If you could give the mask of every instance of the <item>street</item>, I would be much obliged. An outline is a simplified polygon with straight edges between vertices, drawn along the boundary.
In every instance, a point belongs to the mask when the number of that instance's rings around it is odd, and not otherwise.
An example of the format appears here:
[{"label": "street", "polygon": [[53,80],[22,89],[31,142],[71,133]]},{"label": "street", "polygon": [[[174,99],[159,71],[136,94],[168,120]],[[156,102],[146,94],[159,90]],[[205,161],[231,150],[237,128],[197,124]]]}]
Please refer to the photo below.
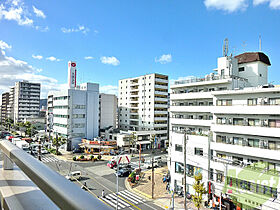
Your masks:
[{"label": "street", "polygon": [[[71,171],[82,171],[82,179],[74,182],[81,187],[85,182],[89,193],[98,198],[111,207],[115,209],[117,204],[116,187],[116,177],[114,173],[116,171],[106,166],[107,161],[76,163],[74,163],[61,160],[50,154],[45,154],[47,155],[42,155],[42,162],[51,168],[59,173],[64,176],[68,174]],[[155,205],[150,201],[146,200],[139,196],[125,189],[125,177],[119,177],[119,188],[118,209],[146,209],[160,209],[160,207]],[[104,199],[101,195],[103,189],[105,193]]]}]

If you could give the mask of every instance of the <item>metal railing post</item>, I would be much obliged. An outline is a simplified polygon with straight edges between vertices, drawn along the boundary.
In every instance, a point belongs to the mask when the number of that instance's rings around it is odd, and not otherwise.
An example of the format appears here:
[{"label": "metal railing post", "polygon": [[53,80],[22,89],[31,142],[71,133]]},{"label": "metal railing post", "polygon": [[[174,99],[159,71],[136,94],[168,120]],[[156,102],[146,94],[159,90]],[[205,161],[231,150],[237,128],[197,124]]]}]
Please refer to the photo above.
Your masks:
[{"label": "metal railing post", "polygon": [[6,170],[13,170],[14,163],[4,152],[3,154],[3,169]]}]

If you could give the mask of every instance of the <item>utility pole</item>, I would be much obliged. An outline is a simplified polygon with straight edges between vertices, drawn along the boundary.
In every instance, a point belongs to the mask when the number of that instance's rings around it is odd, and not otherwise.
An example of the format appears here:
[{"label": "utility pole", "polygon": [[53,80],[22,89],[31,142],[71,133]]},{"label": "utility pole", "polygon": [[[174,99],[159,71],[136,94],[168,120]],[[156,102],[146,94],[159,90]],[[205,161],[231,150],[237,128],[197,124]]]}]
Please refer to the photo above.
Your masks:
[{"label": "utility pole", "polygon": [[117,190],[116,194],[117,198],[116,205],[116,210],[118,210],[118,201],[119,203],[118,198],[118,194],[119,188],[118,190],[119,185],[118,183],[119,179],[118,178],[119,174],[118,176],[119,168],[119,160],[120,158],[118,154],[117,158],[118,156],[117,161],[117,189],[115,190]]},{"label": "utility pole", "polygon": [[154,148],[155,140],[156,136],[154,135],[152,135],[152,141],[153,139],[152,144],[152,180],[151,178],[152,186],[152,200],[154,197]]},{"label": "utility pole", "polygon": [[38,140],[39,145],[38,149],[39,147],[38,154],[38,160],[41,161],[41,139],[39,136],[39,142]]},{"label": "utility pole", "polygon": [[140,165],[141,167],[141,142],[139,142],[139,174],[141,170]]},{"label": "utility pole", "polygon": [[187,209],[186,193],[186,131],[184,131],[184,146],[183,144],[184,148],[184,181],[183,179],[184,183],[184,209]]}]

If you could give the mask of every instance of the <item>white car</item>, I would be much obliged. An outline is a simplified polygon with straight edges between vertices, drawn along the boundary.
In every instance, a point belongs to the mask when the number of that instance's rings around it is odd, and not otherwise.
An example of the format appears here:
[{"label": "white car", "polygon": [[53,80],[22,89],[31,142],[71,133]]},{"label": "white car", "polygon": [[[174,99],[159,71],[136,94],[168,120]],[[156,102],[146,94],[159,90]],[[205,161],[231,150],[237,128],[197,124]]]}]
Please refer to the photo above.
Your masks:
[{"label": "white car", "polygon": [[65,178],[71,181],[74,180],[80,180],[81,178],[81,171],[76,171],[72,172],[69,174],[65,176]]}]

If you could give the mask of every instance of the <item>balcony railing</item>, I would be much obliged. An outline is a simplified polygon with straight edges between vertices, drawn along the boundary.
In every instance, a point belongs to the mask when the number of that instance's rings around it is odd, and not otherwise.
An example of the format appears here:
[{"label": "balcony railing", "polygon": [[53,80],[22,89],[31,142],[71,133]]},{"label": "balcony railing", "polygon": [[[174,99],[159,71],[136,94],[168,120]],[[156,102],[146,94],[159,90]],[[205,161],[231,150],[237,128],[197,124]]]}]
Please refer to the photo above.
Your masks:
[{"label": "balcony railing", "polygon": [[[29,203],[29,207],[33,207],[30,209],[35,209],[34,206],[40,206],[41,201],[42,207],[46,204],[39,199],[34,198],[34,196],[42,191],[44,192],[46,196],[50,199],[61,209],[110,209],[104,203],[91,195],[73,183],[72,183],[42,163],[8,141],[0,141],[0,148],[3,154],[4,154],[3,173],[7,170],[12,170],[14,167],[14,163],[28,176],[31,181],[39,187],[41,191],[36,192],[36,190],[32,195],[32,199],[26,199],[35,203]],[[14,203],[18,203],[19,201],[16,197],[18,196],[16,192],[10,190],[7,200],[0,203],[7,205],[8,202]],[[9,180],[6,180],[8,184],[12,182],[13,177],[9,177]],[[2,199],[5,199],[5,195],[4,197],[2,193]],[[23,194],[19,193],[21,197],[22,198]],[[20,186],[21,189],[25,186]]]}]

